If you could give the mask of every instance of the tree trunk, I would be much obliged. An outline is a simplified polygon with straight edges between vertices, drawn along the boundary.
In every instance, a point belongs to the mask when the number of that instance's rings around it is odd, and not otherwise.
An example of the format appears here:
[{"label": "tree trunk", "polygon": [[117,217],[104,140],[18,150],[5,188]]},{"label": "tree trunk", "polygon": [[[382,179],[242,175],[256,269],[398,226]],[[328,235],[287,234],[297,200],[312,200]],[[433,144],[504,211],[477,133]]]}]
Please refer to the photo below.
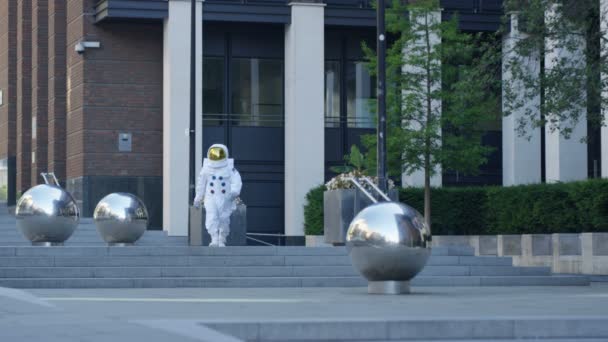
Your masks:
[{"label": "tree trunk", "polygon": [[425,39],[427,52],[426,65],[426,113],[425,142],[424,165],[424,212],[425,222],[429,230],[431,227],[431,189],[430,180],[432,168],[431,161],[431,134],[429,127],[433,128],[432,121],[432,99],[431,60],[431,56],[430,31],[428,19],[428,13],[425,13]]},{"label": "tree trunk", "polygon": [[430,171],[429,169],[425,169],[424,192],[424,214],[425,222],[428,228],[429,230],[431,226],[431,196],[430,175]]}]

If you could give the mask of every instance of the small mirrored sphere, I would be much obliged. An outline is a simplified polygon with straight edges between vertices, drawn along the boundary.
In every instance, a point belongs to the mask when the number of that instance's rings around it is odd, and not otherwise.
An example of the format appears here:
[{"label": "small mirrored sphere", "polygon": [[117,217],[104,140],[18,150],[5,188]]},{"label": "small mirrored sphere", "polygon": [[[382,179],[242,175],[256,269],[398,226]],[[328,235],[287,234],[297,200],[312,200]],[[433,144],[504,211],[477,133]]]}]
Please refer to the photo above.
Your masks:
[{"label": "small mirrored sphere", "polygon": [[368,281],[409,281],[423,269],[431,253],[431,233],[420,213],[411,207],[401,203],[393,202],[380,202],[372,205],[362,210],[352,221],[347,232],[346,241],[346,246],[354,266]]},{"label": "small mirrored sphere", "polygon": [[53,243],[60,244],[67,240],[74,232],[79,222],[79,211],[76,202],[70,194],[59,186],[48,184],[42,184],[33,187],[24,193],[19,200],[17,204],[15,213],[17,226],[24,236],[34,244],[45,243]]},{"label": "small mirrored sphere", "polygon": [[147,228],[149,215],[143,202],[137,197],[128,193],[113,193],[104,197],[96,206],[93,216],[97,229],[103,240],[109,244],[130,244],[134,243],[143,235]]}]

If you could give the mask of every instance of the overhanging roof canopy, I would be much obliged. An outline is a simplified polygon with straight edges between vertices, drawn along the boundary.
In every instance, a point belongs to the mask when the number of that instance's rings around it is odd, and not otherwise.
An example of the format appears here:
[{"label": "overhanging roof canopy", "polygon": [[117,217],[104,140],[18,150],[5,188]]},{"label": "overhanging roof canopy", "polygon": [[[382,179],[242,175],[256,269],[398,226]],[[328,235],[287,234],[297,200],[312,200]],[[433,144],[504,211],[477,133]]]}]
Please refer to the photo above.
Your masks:
[{"label": "overhanging roof canopy", "polygon": [[[288,4],[291,0],[207,0],[204,3],[203,18],[207,21],[256,22],[279,23],[289,23],[291,18]],[[444,21],[451,18],[455,12],[459,14],[461,29],[471,31],[495,31],[500,27],[503,0],[441,0]],[[148,21],[162,20],[168,16],[168,0],[100,0],[95,7],[96,22],[100,22],[112,20],[143,20]],[[375,12],[371,6],[372,0],[324,0],[327,5],[325,13],[326,25],[355,26],[364,26],[371,27],[375,26]]]}]

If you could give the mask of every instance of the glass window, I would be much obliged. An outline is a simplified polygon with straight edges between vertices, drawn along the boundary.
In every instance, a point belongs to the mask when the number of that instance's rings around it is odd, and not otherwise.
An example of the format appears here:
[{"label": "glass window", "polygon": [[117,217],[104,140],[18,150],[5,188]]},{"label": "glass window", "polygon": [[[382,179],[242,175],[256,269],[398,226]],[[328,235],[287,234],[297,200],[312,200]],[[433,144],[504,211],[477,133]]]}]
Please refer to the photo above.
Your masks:
[{"label": "glass window", "polygon": [[325,127],[340,127],[340,86],[341,82],[340,69],[340,63],[337,61],[325,61]]},{"label": "glass window", "polygon": [[220,125],[222,116],[224,112],[224,57],[205,57],[203,60],[203,102],[204,124],[207,125]]},{"label": "glass window", "polygon": [[376,98],[375,89],[376,82],[375,77],[370,76],[366,62],[358,61],[347,63],[346,75],[347,89],[347,111],[348,127],[355,128],[371,128],[375,127],[374,112],[373,108],[376,102],[372,100]]},{"label": "glass window", "polygon": [[283,126],[283,61],[253,58],[233,58],[231,62],[231,87],[230,98],[233,115],[231,119],[233,124],[243,126]]}]

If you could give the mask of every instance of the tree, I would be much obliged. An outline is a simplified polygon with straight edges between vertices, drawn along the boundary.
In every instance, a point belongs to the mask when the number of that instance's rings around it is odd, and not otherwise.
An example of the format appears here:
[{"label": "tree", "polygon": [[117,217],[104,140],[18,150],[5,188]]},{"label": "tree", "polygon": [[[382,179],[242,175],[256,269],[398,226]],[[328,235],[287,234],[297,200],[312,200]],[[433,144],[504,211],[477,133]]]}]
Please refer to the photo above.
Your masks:
[{"label": "tree", "polygon": [[[424,214],[427,225],[431,226],[431,178],[439,167],[460,171],[464,173],[476,173],[480,165],[485,163],[491,148],[481,144],[482,131],[479,124],[495,119],[499,102],[497,96],[500,79],[495,39],[488,39],[482,34],[469,34],[459,31],[457,16],[447,22],[442,22],[438,0],[422,0],[403,3],[399,0],[394,0],[386,15],[387,31],[395,40],[387,50],[387,141],[389,176],[400,177],[403,172],[410,174],[417,171],[424,171],[425,206]],[[375,170],[375,135],[369,135],[362,138],[366,149],[366,169]],[[375,75],[376,55],[372,49],[364,45],[364,50],[370,62],[370,71]]]},{"label": "tree", "polygon": [[[601,48],[606,45],[606,24],[600,26],[600,20],[606,21],[606,13],[600,12],[600,1],[594,0],[505,0],[505,25],[516,17],[519,23],[521,34],[507,53],[513,52],[520,57],[511,60],[505,64],[505,72],[512,74],[511,78],[503,83],[504,97],[504,115],[510,115],[516,112],[523,114],[517,118],[517,131],[520,136],[530,136],[530,130],[545,126],[552,132],[557,131],[566,138],[570,138],[572,132],[582,118],[586,118],[592,126],[598,127],[605,124],[601,111],[607,104],[608,98],[602,98],[601,93],[608,85],[608,79],[599,76],[608,72],[608,53]],[[536,59],[540,69],[538,74],[529,72],[529,63]],[[532,101],[539,96],[542,101]],[[551,65],[545,65],[546,59]],[[530,108],[530,102],[536,104]]]}]

